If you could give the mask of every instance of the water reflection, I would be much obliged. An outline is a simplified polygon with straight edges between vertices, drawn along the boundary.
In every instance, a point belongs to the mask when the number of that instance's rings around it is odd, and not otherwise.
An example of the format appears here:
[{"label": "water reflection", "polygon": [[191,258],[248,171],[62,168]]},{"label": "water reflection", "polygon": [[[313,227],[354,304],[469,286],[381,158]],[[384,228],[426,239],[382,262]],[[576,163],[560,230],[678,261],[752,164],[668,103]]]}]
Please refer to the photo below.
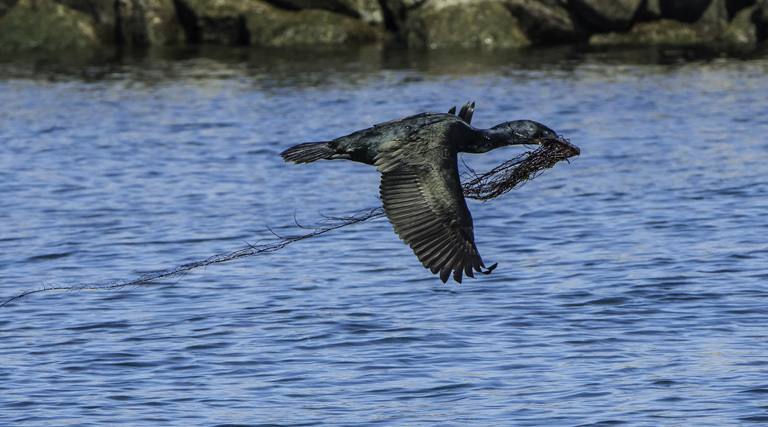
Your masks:
[{"label": "water reflection", "polygon": [[765,58],[768,54],[768,44],[754,46],[712,45],[681,47],[650,46],[624,47],[557,46],[524,49],[470,50],[441,50],[423,51],[394,46],[376,44],[355,47],[293,48],[274,49],[196,45],[125,50],[121,48],[105,49],[95,54],[72,52],[41,56],[30,54],[0,58],[0,79],[15,78],[73,78],[89,81],[129,78],[149,84],[178,78],[221,79],[245,77],[272,87],[306,87],[360,85],[381,72],[400,71],[406,81],[427,78],[474,76],[514,70],[547,72],[572,71],[578,67],[616,65],[677,65],[694,62],[705,63],[728,58],[746,60]]}]

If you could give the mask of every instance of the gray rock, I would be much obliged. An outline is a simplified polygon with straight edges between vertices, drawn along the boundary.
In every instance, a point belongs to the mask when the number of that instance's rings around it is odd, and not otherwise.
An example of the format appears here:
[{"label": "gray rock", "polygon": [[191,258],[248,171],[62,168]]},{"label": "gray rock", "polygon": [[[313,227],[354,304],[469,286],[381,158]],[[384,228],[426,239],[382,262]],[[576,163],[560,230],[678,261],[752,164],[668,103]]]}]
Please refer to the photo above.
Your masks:
[{"label": "gray rock", "polygon": [[596,34],[589,38],[589,43],[593,45],[645,45],[666,44],[677,45],[694,44],[712,41],[716,38],[716,34],[701,34],[695,30],[693,26],[678,21],[666,19],[656,21],[638,23],[628,32],[616,32]]},{"label": "gray rock", "polygon": [[0,52],[11,53],[30,51],[41,51],[46,52],[76,49],[84,50],[97,48],[102,45],[98,37],[98,33],[94,19],[91,15],[54,2],[50,0],[20,0],[0,18]]},{"label": "gray rock", "polygon": [[381,6],[377,0],[266,0],[267,2],[279,7],[296,10],[311,9],[320,9],[343,14],[360,19],[367,23],[379,25],[383,25],[383,16]]},{"label": "gray rock", "polygon": [[725,29],[720,37],[722,41],[734,44],[755,44],[758,40],[757,24],[752,19],[757,13],[757,6],[753,6],[748,8],[743,9],[736,14]]},{"label": "gray rock", "polygon": [[426,48],[444,48],[455,47],[470,48],[517,47],[528,46],[530,42],[521,29],[517,20],[500,0],[434,0],[425,3],[407,12],[405,23],[401,31],[409,47]]},{"label": "gray rock", "polygon": [[262,1],[254,0],[177,0],[179,11],[188,39],[195,42],[203,42],[223,44],[248,44],[262,46],[279,46],[329,44],[341,44],[349,42],[364,42],[378,40],[383,36],[381,31],[359,20],[345,15],[324,10],[311,9],[298,11],[281,9]]},{"label": "gray rock", "polygon": [[263,14],[247,15],[247,20],[251,44],[263,46],[326,45],[338,45],[348,43],[361,43],[375,41],[381,39],[383,35],[381,31],[356,19],[339,14],[320,10],[303,10],[286,14],[276,14],[272,19]]},{"label": "gray rock", "polygon": [[117,35],[118,41],[125,44],[142,46],[174,44],[184,40],[184,34],[177,17],[176,10],[172,0],[117,0],[118,30]]},{"label": "gray rock", "polygon": [[105,44],[117,43],[142,46],[171,44],[184,41],[184,34],[178,20],[174,0],[116,0],[112,1],[96,0],[53,0],[74,9],[89,14],[94,18],[99,38]]},{"label": "gray rock", "polygon": [[98,38],[102,43],[107,44],[120,43],[116,29],[117,25],[116,6],[115,2],[108,2],[96,0],[53,0],[56,2],[78,11],[83,12],[93,17]]},{"label": "gray rock", "polygon": [[657,20],[661,18],[661,7],[660,3],[665,0],[647,0],[638,12],[635,18],[639,21]]},{"label": "gray rock", "polygon": [[717,35],[721,34],[728,24],[729,20],[726,5],[726,0],[711,0],[711,2],[697,21],[693,24],[700,33],[713,33]]},{"label": "gray rock", "polygon": [[395,33],[412,48],[472,48],[517,47],[535,44],[570,43],[587,39],[594,44],[680,44],[718,42],[737,43],[754,43],[768,38],[768,0],[0,0],[0,51],[51,50],[98,47],[105,44],[160,45],[182,42],[269,46],[312,45],[331,45],[383,40]]},{"label": "gray rock", "polygon": [[358,18],[367,23],[379,26],[380,27],[384,25],[383,10],[379,0],[346,0],[343,2],[348,4],[350,8],[356,12]]}]

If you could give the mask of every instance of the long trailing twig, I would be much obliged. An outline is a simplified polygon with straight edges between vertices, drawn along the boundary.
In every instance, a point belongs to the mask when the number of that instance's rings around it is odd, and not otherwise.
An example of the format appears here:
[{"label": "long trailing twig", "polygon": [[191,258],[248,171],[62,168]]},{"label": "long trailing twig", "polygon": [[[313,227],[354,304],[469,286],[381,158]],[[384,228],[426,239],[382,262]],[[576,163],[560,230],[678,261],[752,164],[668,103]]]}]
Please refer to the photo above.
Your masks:
[{"label": "long trailing twig", "polygon": [[[321,235],[351,225],[383,217],[385,213],[382,206],[363,210],[346,217],[324,216],[324,220],[311,227],[306,227],[296,222],[299,228],[312,230],[308,233],[292,236],[283,236],[266,227],[278,240],[269,244],[249,245],[245,248],[231,252],[215,255],[202,261],[185,264],[163,270],[149,272],[131,281],[119,281],[103,283],[82,283],[70,285],[45,284],[42,288],[26,291],[6,299],[0,303],[0,309],[13,301],[35,294],[49,291],[112,290],[128,287],[137,287],[164,279],[176,278],[179,280],[193,269],[243,258],[277,251],[292,243]],[[479,175],[469,167],[470,177],[462,186],[465,197],[485,201],[496,198],[534,178],[557,163],[579,154],[579,149],[564,139],[558,138],[543,142],[536,150],[526,152],[500,165],[486,173]]]},{"label": "long trailing twig", "polygon": [[[163,270],[148,272],[133,280],[104,283],[82,283],[71,285],[46,284],[42,288],[26,291],[6,299],[0,305],[2,307],[15,300],[34,294],[56,290],[69,291],[92,290],[113,290],[128,287],[136,287],[160,280],[174,278],[180,279],[194,269],[233,260],[277,251],[292,243],[324,234],[331,231],[384,216],[383,206],[360,211],[350,216],[344,217],[327,217],[321,222],[312,227],[310,233],[292,236],[282,236],[272,232],[279,240],[269,244],[249,245],[245,248],[231,252],[215,255],[205,260],[181,265]],[[299,226],[305,229],[309,227]]]}]

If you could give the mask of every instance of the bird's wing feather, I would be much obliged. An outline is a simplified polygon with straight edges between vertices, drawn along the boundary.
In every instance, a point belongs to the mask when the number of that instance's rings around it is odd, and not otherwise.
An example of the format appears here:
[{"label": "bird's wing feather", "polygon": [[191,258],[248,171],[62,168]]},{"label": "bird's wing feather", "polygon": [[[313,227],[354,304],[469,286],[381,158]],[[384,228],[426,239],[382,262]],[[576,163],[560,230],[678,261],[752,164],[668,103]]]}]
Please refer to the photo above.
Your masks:
[{"label": "bird's wing feather", "polygon": [[380,152],[375,163],[382,175],[380,192],[386,213],[396,232],[403,241],[410,246],[423,265],[435,274],[439,273],[444,283],[453,272],[454,279],[461,284],[462,272],[472,278],[474,270],[481,272],[484,265],[474,242],[472,219],[463,196],[457,166],[456,153],[446,141],[437,141],[434,134],[424,138],[414,135],[406,141],[394,141]]}]

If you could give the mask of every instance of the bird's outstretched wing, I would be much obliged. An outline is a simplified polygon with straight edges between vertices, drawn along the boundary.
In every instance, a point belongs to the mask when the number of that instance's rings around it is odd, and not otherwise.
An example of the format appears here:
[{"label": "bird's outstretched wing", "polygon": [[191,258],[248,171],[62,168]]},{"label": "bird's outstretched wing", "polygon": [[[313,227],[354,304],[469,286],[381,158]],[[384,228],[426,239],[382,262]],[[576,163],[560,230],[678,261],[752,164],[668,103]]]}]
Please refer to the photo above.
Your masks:
[{"label": "bird's outstretched wing", "polygon": [[483,271],[484,265],[474,242],[472,218],[463,196],[457,167],[456,152],[447,143],[435,143],[435,134],[422,140],[416,135],[401,143],[394,143],[379,153],[375,165],[382,174],[380,192],[385,211],[396,232],[405,243],[410,246],[422,264],[434,274],[439,272],[441,281],[446,282],[452,272],[455,281],[462,283],[462,273],[474,278],[473,270],[486,273],[493,269]]}]

